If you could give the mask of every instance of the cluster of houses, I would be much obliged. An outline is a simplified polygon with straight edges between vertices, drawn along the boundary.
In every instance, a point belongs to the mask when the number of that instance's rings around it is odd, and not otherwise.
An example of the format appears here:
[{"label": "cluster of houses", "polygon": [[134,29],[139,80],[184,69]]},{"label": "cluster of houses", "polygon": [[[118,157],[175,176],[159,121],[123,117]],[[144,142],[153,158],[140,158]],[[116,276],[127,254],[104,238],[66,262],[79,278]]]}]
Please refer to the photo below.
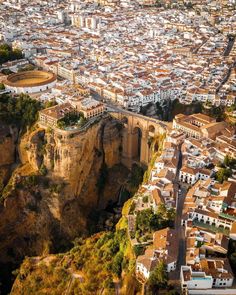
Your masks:
[{"label": "cluster of houses", "polygon": [[[136,276],[142,282],[146,282],[149,278],[151,273],[161,260],[165,265],[171,279],[173,273],[178,272],[177,277],[180,276],[180,281],[183,294],[210,294],[216,288],[225,288],[222,294],[231,294],[234,279],[234,275],[227,257],[229,241],[231,239],[236,240],[236,180],[235,175],[222,183],[217,182],[214,177],[215,165],[223,161],[226,154],[230,155],[235,158],[236,146],[235,131],[223,122],[218,122],[214,119],[202,114],[197,114],[186,116],[181,114],[176,116],[172,128],[167,134],[163,144],[163,149],[159,151],[151,170],[148,182],[142,185],[133,200],[132,210],[128,216],[128,229],[130,233],[134,231],[137,212],[150,208],[157,213],[160,204],[164,204],[167,209],[174,208],[178,210],[179,203],[183,203],[183,210],[176,219],[175,228],[167,228],[154,232],[152,239],[144,242],[138,240],[130,235],[132,245],[140,245],[146,247],[145,253],[137,257],[136,264]],[[179,244],[182,237],[185,241],[185,246],[181,249]],[[179,258],[182,263],[176,271]]]},{"label": "cluster of houses", "polygon": [[148,279],[152,271],[154,270],[158,263],[163,262],[165,263],[167,272],[172,271],[176,269],[176,265],[178,253],[178,244],[176,243],[177,235],[175,230],[168,228],[166,228],[155,232],[153,236],[153,243],[152,247],[146,249],[145,254],[138,256],[136,263],[136,275],[139,279],[144,281]]},{"label": "cluster of houses", "polygon": [[[134,211],[128,215],[128,229],[130,233],[134,231],[137,212],[143,210],[150,208],[156,213],[160,204],[164,204],[167,210],[176,208],[176,204],[178,191],[177,174],[178,176],[178,167],[180,159],[180,146],[186,136],[172,129],[164,141],[162,151],[159,151],[159,155],[156,159],[152,168],[148,182],[141,186],[133,200]],[[154,232],[151,240],[146,242],[138,242],[136,238],[131,238],[131,242],[133,246],[142,245],[147,247],[144,254],[137,257],[136,264],[136,277],[142,282],[147,281],[151,273],[160,262],[164,262],[166,266],[166,271],[169,273],[176,270],[177,261],[179,248],[177,231],[168,227]]]},{"label": "cluster of houses", "polygon": [[187,116],[181,114],[176,116],[173,122],[173,127],[178,130],[179,130],[185,134],[187,138],[183,142],[181,147],[182,157],[182,167],[179,172],[179,181],[192,185],[199,180],[205,180],[210,178],[213,174],[212,167],[216,166],[220,162],[222,162],[227,155],[232,158],[236,158],[236,149],[235,130],[225,122],[216,122],[216,120],[203,114],[195,114]]},{"label": "cluster of houses", "polygon": [[[137,111],[142,107],[150,103],[163,103],[167,100],[179,99],[183,103],[188,104],[194,101],[198,101],[215,105],[233,105],[235,101],[235,71],[233,64],[235,53],[235,44],[229,46],[228,33],[234,33],[235,16],[232,11],[227,9],[227,5],[221,2],[223,8],[219,19],[211,6],[207,9],[203,3],[194,3],[198,10],[158,9],[141,7],[148,0],[143,1],[139,7],[138,1],[118,0],[100,1],[67,1],[62,3],[57,1],[43,2],[35,0],[32,6],[27,1],[7,0],[0,4],[0,15],[1,19],[0,30],[0,40],[13,44],[13,47],[21,49],[25,57],[36,66],[45,70],[50,71],[74,84],[83,84],[91,90],[106,99],[129,109]],[[120,12],[119,8],[121,3],[126,8]],[[135,9],[129,6],[135,5]]]},{"label": "cluster of houses", "polygon": [[[198,290],[202,294],[214,294],[212,293],[203,293],[212,288],[221,288],[232,287],[234,279],[234,275],[231,269],[227,255],[228,251],[229,239],[236,240],[236,181],[225,181],[221,184],[211,179],[207,180],[200,180],[190,188],[185,199],[182,220],[182,224],[185,230],[186,244],[185,260],[187,265],[181,265],[181,285],[183,290],[188,290],[189,294],[195,294],[193,290]],[[232,294],[226,292],[221,294]]]},{"label": "cluster of houses", "polygon": [[[91,97],[90,93],[129,109],[136,111],[150,103],[163,103],[168,100],[178,99],[182,103],[187,104],[197,101],[203,102],[209,107],[216,105],[232,106],[235,102],[236,94],[236,73],[235,69],[236,43],[229,39],[229,35],[236,34],[236,21],[235,12],[228,8],[226,1],[208,1],[207,6],[204,1],[192,1],[197,9],[191,10],[144,8],[127,0],[67,1],[41,1],[9,0],[0,2],[0,42],[12,43],[13,47],[21,49],[26,59],[2,65],[2,69],[10,68],[13,72],[28,65],[29,61],[37,67],[54,73],[61,81],[49,91],[40,94],[40,100],[55,100],[59,104],[39,112],[39,124],[55,128],[60,120],[67,114],[83,113],[86,119],[96,118],[104,113],[104,104]],[[224,122],[217,122],[214,118],[201,114],[188,115],[179,114],[174,119],[172,129],[166,135],[162,150],[158,151],[147,183],[142,185],[133,200],[133,211],[128,214],[128,229],[132,246],[145,246],[145,253],[137,257],[136,266],[136,274],[139,281],[146,282],[157,265],[162,261],[166,266],[166,271],[170,274],[177,271],[178,257],[182,256],[184,263],[180,268],[180,281],[183,292],[191,294],[216,294],[215,288],[232,288],[234,277],[227,256],[229,239],[236,240],[236,181],[234,176],[221,184],[213,179],[218,163],[223,161],[226,155],[236,159],[236,143],[235,130]],[[154,232],[148,241],[138,241],[132,234],[135,230],[135,225],[137,212],[147,209],[157,212],[160,204],[164,204],[167,210],[177,209],[182,197],[184,202],[180,223],[176,220],[175,229],[165,228]],[[182,231],[186,240],[185,248],[179,253],[179,244]],[[148,0],[140,1],[141,5],[152,5],[154,1]],[[186,194],[181,192],[186,186],[188,190]],[[127,8],[120,11],[117,5]],[[5,78],[0,74],[1,81]]]}]

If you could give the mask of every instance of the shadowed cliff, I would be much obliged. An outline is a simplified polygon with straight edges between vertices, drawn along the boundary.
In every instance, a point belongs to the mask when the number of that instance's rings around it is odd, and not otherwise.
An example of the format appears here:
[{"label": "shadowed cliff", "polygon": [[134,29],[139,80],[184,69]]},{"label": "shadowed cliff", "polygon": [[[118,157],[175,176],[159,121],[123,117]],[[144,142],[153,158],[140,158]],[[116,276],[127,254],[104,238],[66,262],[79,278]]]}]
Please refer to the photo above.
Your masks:
[{"label": "shadowed cliff", "polygon": [[[33,131],[27,132],[17,143],[15,131],[7,126],[5,132],[1,134],[0,149],[0,174],[2,186],[0,210],[0,264],[5,267],[9,279],[9,271],[17,267],[25,256],[32,256],[63,251],[69,248],[74,238],[88,233],[88,218],[95,209],[103,209],[111,202],[116,201],[120,187],[125,181],[129,172],[126,168],[120,165],[121,159],[121,140],[120,127],[117,122],[108,117],[101,120],[92,126],[87,131],[74,135],[66,135],[47,129],[35,127]],[[6,275],[3,270],[2,276]]]}]

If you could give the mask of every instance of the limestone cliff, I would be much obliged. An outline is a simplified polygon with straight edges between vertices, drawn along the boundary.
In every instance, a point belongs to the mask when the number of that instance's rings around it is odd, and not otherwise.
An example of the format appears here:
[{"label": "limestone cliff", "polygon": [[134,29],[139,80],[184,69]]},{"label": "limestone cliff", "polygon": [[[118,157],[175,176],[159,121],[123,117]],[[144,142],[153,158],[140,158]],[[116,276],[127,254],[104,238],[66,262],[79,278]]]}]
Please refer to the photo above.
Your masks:
[{"label": "limestone cliff", "polygon": [[13,128],[4,124],[0,121],[0,192],[6,183],[9,178],[12,166],[15,162],[15,155],[16,143],[18,135],[18,131],[17,128]]},{"label": "limestone cliff", "polygon": [[[115,169],[120,163],[120,154],[121,138],[119,124],[109,117],[101,120],[83,132],[68,135],[64,132],[54,131],[38,127],[23,136],[18,146],[19,157],[21,164],[17,167],[3,192],[0,207],[0,263],[19,262],[26,256],[39,255],[54,251],[62,250],[77,236],[86,233],[87,227],[87,217],[94,208],[104,208],[109,200],[116,198],[120,185],[125,181],[127,170]],[[15,159],[15,148],[12,135],[9,139],[6,135],[0,146],[1,165],[13,163]],[[107,170],[107,183],[99,191],[98,183],[102,175],[101,173],[105,166]],[[3,149],[7,149],[7,144],[9,148],[5,156]]]}]

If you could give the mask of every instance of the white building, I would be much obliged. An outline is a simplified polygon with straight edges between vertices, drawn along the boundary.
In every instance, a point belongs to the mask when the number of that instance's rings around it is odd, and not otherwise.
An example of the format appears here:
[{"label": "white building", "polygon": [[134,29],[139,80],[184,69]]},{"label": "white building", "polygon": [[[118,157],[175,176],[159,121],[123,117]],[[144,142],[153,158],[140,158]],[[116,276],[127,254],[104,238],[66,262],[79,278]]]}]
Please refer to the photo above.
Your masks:
[{"label": "white building", "polygon": [[220,228],[222,228],[230,230],[232,226],[233,222],[232,218],[231,217],[227,218],[222,216],[225,216],[214,212],[196,208],[194,211],[189,213],[189,219],[197,221],[203,223],[207,224]]},{"label": "white building", "polygon": [[180,171],[179,176],[179,181],[192,185],[198,181],[199,180],[206,180],[210,178],[213,172],[207,169],[201,169],[184,166],[183,166]]},{"label": "white building", "polygon": [[205,290],[215,288],[221,288],[232,287],[234,278],[231,268],[227,259],[202,259],[199,263],[193,266],[181,266],[181,271],[180,275],[181,285],[183,292],[190,292],[187,294],[191,294],[191,290]]}]

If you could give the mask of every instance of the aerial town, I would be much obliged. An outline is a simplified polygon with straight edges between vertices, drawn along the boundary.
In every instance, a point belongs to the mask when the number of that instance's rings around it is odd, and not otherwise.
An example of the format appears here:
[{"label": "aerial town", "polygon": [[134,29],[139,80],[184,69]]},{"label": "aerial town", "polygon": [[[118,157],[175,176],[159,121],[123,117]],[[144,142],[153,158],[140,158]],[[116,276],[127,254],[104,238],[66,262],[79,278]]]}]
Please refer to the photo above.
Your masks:
[{"label": "aerial town", "polygon": [[[127,223],[127,237],[135,255],[133,276],[142,287],[139,293],[124,293],[119,283],[114,280],[115,290],[106,293],[102,291],[78,293],[71,291],[72,282],[64,294],[128,294],[188,294],[209,295],[236,294],[236,74],[236,1],[210,1],[194,0],[190,1],[118,0],[86,0],[50,1],[6,0],[0,2],[0,46],[8,46],[14,52],[20,52],[19,57],[11,59],[4,58],[4,48],[0,47],[0,95],[8,95],[16,98],[22,94],[46,106],[38,110],[37,127],[61,135],[65,141],[74,139],[109,117],[122,125],[121,162],[130,169],[134,163],[145,169],[144,177],[137,190],[124,206],[128,207],[118,224]],[[163,110],[177,100],[184,110],[200,105],[202,109],[195,112],[173,111],[173,118],[164,120],[157,113],[153,116],[142,112],[156,106]],[[166,286],[157,279],[155,291],[149,292],[147,287],[164,264],[167,283],[176,289],[165,293]],[[76,275],[83,283],[83,274]],[[22,294],[45,294],[39,292]],[[15,291],[10,294],[20,294]]]}]

